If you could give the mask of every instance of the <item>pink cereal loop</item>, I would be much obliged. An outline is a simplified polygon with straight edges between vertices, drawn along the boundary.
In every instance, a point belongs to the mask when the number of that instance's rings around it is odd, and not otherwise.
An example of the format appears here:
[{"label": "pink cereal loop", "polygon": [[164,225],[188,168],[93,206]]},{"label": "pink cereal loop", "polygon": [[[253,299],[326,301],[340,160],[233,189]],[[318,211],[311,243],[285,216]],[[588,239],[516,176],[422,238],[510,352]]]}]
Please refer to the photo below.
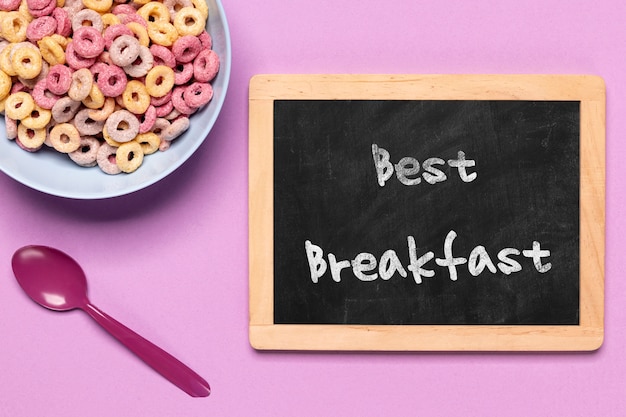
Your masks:
[{"label": "pink cereal loop", "polygon": [[220,60],[218,55],[212,50],[202,50],[194,60],[193,63],[193,70],[196,81],[201,82],[209,82],[217,75],[220,65]]},{"label": "pink cereal loop", "polygon": [[5,122],[7,139],[12,140],[16,138],[17,136],[17,121],[8,117],[5,112],[4,118]]},{"label": "pink cereal loop", "polygon": [[184,114],[190,114],[194,113],[196,109],[191,107],[186,103],[184,98],[186,87],[179,86],[174,88],[172,96],[172,103],[175,109]]},{"label": "pink cereal loop", "polygon": [[140,122],[139,131],[140,134],[150,132],[153,127],[157,119],[156,110],[155,106],[150,105],[147,110],[143,115],[137,115]]},{"label": "pink cereal loop", "polygon": [[172,93],[170,90],[165,96],[159,98],[155,97],[151,97],[151,105],[152,105],[156,107],[160,106],[168,102],[170,102]]},{"label": "pink cereal loop", "polygon": [[27,0],[27,7],[30,14],[35,18],[50,15],[56,7],[56,0]]},{"label": "pink cereal loop", "polygon": [[114,6],[112,10],[112,13],[116,15],[125,14],[135,14],[136,10],[132,5],[128,4],[119,4],[115,6]]},{"label": "pink cereal loop", "polygon": [[173,110],[174,106],[172,101],[169,101],[157,107],[155,106],[156,110],[156,114],[157,118],[163,118]]},{"label": "pink cereal loop", "polygon": [[194,67],[192,61],[187,63],[178,63],[174,68],[174,85],[181,85],[187,83],[193,77],[194,73]]},{"label": "pink cereal loop", "polygon": [[66,47],[66,62],[72,69],[76,70],[84,68],[88,68],[92,66],[95,62],[95,58],[85,58],[80,56],[75,50],[73,45],[73,41],[70,41]]},{"label": "pink cereal loop", "polygon": [[187,105],[191,108],[198,108],[205,105],[212,99],[213,95],[213,89],[210,83],[203,83],[195,82],[185,88],[184,96],[184,100]]},{"label": "pink cereal loop", "polygon": [[174,55],[167,47],[161,45],[155,44],[150,45],[150,52],[152,53],[154,60],[154,66],[160,65],[164,65],[173,68],[176,66],[176,61]]},{"label": "pink cereal loop", "polygon": [[54,105],[61,97],[48,92],[47,95],[47,80],[44,78],[37,83],[34,88],[31,94],[36,104],[40,107],[48,110],[52,109]]},{"label": "pink cereal loop", "polygon": [[54,17],[48,16],[42,16],[32,21],[28,24],[26,33],[28,40],[34,43],[38,41],[47,36],[54,34],[57,28],[57,22]]},{"label": "pink cereal loop", "polygon": [[83,26],[73,32],[73,44],[75,49],[78,54],[85,58],[94,58],[99,56],[104,51],[105,45],[105,41],[101,34],[101,32],[94,28],[89,26]]},{"label": "pink cereal loop", "polygon": [[63,95],[67,93],[71,85],[72,79],[72,72],[70,68],[66,66],[61,64],[57,64],[50,68],[46,78],[47,83],[46,84],[48,90],[52,93],[56,95]]},{"label": "pink cereal loop", "polygon": [[115,24],[115,25],[108,26],[104,32],[105,47],[108,49],[110,48],[113,41],[118,37],[122,35],[126,35],[133,36],[133,32],[124,24]]},{"label": "pink cereal loop", "polygon": [[72,33],[72,28],[71,21],[69,17],[69,13],[65,9],[57,7],[52,11],[52,17],[57,21],[56,33],[62,36],[67,37]]},{"label": "pink cereal loop", "polygon": [[0,10],[5,11],[14,11],[18,10],[21,3],[21,0],[0,0]]},{"label": "pink cereal loop", "polygon": [[201,43],[202,49],[208,50],[212,49],[212,38],[209,33],[205,30],[198,36],[198,38]]},{"label": "pink cereal loop", "polygon": [[133,14],[122,14],[118,15],[118,19],[119,18],[121,23],[125,25],[131,22],[135,22],[141,25],[145,28],[147,28],[147,22],[139,15],[135,13]]},{"label": "pink cereal loop", "polygon": [[178,38],[174,43],[171,50],[174,55],[177,62],[180,63],[188,63],[194,60],[202,48],[201,42],[197,36],[186,35]]},{"label": "pink cereal loop", "polygon": [[102,64],[106,66],[99,74],[96,81],[102,93],[107,97],[117,97],[123,93],[127,84],[127,78],[123,69],[115,65],[110,65]]}]

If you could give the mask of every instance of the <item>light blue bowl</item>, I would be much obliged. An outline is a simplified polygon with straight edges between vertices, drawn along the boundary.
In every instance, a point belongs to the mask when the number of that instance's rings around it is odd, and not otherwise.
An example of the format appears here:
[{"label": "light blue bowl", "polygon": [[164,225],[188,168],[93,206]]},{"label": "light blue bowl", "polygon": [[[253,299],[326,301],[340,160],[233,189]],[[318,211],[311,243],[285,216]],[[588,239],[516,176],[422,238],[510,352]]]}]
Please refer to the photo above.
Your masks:
[{"label": "light blue bowl", "polygon": [[0,170],[17,181],[31,188],[53,195],[76,199],[103,199],[127,194],[144,188],[164,178],[184,163],[204,141],[215,123],[224,102],[229,82],[231,66],[231,47],[229,30],[225,14],[220,0],[206,0],[209,8],[209,18],[206,26],[213,39],[213,48],[219,56],[221,61],[220,71],[212,83],[214,94],[212,101],[202,109],[191,116],[189,129],[172,143],[171,147],[166,151],[147,155],[139,169],[131,174],[106,175],[98,167],[84,168],[72,162],[67,155],[59,153],[51,149],[43,149],[35,153],[26,152],[19,148],[15,142],[6,139],[4,118],[0,116]]}]

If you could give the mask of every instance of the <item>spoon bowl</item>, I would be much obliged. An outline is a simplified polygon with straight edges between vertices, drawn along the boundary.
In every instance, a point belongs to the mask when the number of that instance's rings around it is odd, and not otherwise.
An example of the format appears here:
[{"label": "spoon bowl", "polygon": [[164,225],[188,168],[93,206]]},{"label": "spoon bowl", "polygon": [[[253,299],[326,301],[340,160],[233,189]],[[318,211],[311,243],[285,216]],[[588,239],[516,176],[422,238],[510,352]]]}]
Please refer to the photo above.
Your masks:
[{"label": "spoon bowl", "polygon": [[87,302],[87,283],[85,274],[80,265],[67,255],[55,248],[36,246],[27,246],[15,252],[12,261],[12,266],[19,284],[28,296],[42,306],[55,311],[65,311],[83,307]]},{"label": "spoon bowl", "polygon": [[79,308],[86,313],[121,343],[168,380],[193,397],[207,397],[210,393],[209,383],[180,361],[120,323],[93,305],[89,300],[87,294],[87,281],[84,271],[76,261],[64,252],[47,246],[30,245],[18,249],[12,257],[12,268],[19,284],[29,297],[42,306],[55,311],[64,311]]}]

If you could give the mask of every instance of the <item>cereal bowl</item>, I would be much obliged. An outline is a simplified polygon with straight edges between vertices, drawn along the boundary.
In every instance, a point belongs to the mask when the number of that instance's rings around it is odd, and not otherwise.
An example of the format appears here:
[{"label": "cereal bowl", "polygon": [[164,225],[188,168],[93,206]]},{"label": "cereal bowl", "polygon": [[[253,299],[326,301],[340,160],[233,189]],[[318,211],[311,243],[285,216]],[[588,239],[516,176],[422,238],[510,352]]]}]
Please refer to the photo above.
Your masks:
[{"label": "cereal bowl", "polygon": [[0,170],[22,184],[45,193],[61,197],[76,199],[103,199],[124,195],[140,190],[153,184],[166,177],[187,161],[203,142],[214,125],[224,102],[229,82],[231,62],[231,47],[229,30],[223,7],[220,0],[206,0],[209,10],[207,29],[213,39],[213,48],[220,58],[220,70],[212,82],[213,96],[211,101],[191,116],[188,130],[173,141],[170,147],[165,151],[158,151],[145,157],[141,166],[134,172],[127,174],[108,175],[97,167],[86,168],[73,163],[68,156],[50,149],[44,149],[33,153],[24,151],[12,140],[7,139],[4,117],[0,117]]}]

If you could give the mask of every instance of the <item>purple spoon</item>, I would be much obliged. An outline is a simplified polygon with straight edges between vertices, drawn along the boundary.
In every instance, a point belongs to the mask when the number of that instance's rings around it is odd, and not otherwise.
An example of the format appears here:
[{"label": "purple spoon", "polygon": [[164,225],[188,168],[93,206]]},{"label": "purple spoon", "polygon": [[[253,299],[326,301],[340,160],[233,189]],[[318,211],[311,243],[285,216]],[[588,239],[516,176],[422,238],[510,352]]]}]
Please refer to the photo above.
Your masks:
[{"label": "purple spoon", "polygon": [[207,397],[210,393],[209,384],[195,372],[174,357],[126,327],[91,304],[87,296],[87,283],[85,274],[79,264],[72,257],[57,249],[45,246],[30,245],[18,249],[12,257],[12,268],[19,284],[29,297],[42,306],[55,311],[65,311],[78,308],[84,311],[100,325],[152,368],[192,397]]}]

